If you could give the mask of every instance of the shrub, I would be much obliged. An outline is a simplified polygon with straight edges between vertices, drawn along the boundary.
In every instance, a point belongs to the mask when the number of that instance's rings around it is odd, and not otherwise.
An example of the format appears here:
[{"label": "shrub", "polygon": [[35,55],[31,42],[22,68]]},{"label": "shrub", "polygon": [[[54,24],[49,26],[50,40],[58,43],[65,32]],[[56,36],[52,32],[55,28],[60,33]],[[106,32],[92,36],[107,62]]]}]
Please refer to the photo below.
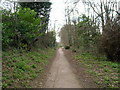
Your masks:
[{"label": "shrub", "polygon": [[65,46],[65,49],[70,49],[70,46]]},{"label": "shrub", "polygon": [[115,61],[120,62],[120,27],[117,23],[113,22],[112,23],[111,21],[112,25],[105,25],[105,28],[100,40],[99,47],[100,52],[105,53],[105,54],[108,59],[108,60],[113,61]]},{"label": "shrub", "polygon": [[39,29],[43,26],[39,25],[41,24],[41,19],[40,17],[36,18],[37,12],[35,12],[35,11],[28,8],[18,8],[18,11],[13,13],[10,11],[4,10],[0,11],[2,12],[2,27],[3,25],[2,32],[2,43],[4,47],[11,47],[13,46],[19,48],[17,47],[22,48],[28,48],[36,37],[41,36],[41,33],[39,33]]},{"label": "shrub", "polygon": [[76,49],[72,49],[72,52],[77,52]]}]

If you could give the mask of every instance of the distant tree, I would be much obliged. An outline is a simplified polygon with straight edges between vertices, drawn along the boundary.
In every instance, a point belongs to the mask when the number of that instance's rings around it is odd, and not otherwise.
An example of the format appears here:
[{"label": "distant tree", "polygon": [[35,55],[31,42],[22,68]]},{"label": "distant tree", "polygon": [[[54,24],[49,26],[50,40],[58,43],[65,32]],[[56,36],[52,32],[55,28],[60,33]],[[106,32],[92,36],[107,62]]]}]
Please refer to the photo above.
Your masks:
[{"label": "distant tree", "polygon": [[[74,26],[69,24],[68,26],[67,24],[62,27],[60,32],[61,42],[64,46],[70,46],[74,44],[72,44],[73,40],[73,34],[70,32],[72,32],[74,28],[72,27]],[[70,28],[71,28],[71,29],[70,30]]]},{"label": "distant tree", "polygon": [[81,48],[82,46],[84,51],[85,50],[89,51],[90,48],[91,50],[95,48],[97,43],[98,35],[99,37],[100,33],[97,29],[98,29],[98,25],[97,27],[96,24],[88,17],[84,15],[83,14],[80,18],[80,22],[77,24],[78,30],[77,28],[77,33],[79,45],[78,47]]},{"label": "distant tree", "polygon": [[35,41],[35,46],[40,48],[44,48],[45,46],[45,48],[52,47],[52,48],[57,46],[55,46],[56,44],[56,35],[54,31],[50,31],[46,33],[40,37],[39,38],[39,39],[36,43]]}]

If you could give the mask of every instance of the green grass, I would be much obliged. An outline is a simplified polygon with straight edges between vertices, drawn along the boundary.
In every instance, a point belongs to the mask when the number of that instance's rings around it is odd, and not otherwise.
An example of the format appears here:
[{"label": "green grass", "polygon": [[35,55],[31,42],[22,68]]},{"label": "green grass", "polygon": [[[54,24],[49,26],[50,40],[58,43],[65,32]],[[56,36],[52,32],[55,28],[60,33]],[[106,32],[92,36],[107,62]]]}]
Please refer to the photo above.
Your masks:
[{"label": "green grass", "polygon": [[3,61],[2,59],[3,65],[3,76],[2,80],[3,82],[2,87],[4,88],[8,87],[6,88],[13,87],[29,87],[29,82],[34,79],[39,75],[37,74],[42,75],[45,69],[45,65],[47,65],[49,61],[48,60],[54,55],[55,51],[54,49],[42,49],[44,50],[38,49],[40,50],[37,50],[29,52],[22,51],[22,52],[18,50],[7,51],[5,52],[4,50],[3,55]]},{"label": "green grass", "polygon": [[100,87],[105,88],[118,88],[120,83],[119,77],[118,76],[120,75],[119,71],[120,72],[119,64],[115,62],[108,61],[107,62],[106,57],[97,57],[94,55],[90,53],[85,53],[81,54],[76,54],[75,58],[78,62],[80,65],[81,66],[85,67],[86,69],[87,67],[86,72],[92,76],[93,76],[94,79],[96,84]]}]

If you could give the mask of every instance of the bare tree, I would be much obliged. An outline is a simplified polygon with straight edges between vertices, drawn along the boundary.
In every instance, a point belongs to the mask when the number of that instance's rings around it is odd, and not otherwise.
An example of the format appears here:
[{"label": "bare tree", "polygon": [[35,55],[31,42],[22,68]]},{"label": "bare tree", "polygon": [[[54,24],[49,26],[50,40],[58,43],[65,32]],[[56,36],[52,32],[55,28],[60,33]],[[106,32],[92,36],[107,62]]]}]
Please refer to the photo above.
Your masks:
[{"label": "bare tree", "polygon": [[[115,13],[118,13],[117,8],[118,7],[117,4],[118,4],[117,0],[108,0],[104,1],[100,0],[97,0],[97,2],[95,2],[92,0],[84,0],[86,1],[83,0],[83,3],[89,7],[86,8],[91,8],[89,9],[93,11],[93,15],[95,19],[100,18],[100,20],[102,27],[103,32],[104,30],[106,22],[107,23],[111,20],[115,19],[113,18]],[[98,20],[99,22],[99,19]]]}]

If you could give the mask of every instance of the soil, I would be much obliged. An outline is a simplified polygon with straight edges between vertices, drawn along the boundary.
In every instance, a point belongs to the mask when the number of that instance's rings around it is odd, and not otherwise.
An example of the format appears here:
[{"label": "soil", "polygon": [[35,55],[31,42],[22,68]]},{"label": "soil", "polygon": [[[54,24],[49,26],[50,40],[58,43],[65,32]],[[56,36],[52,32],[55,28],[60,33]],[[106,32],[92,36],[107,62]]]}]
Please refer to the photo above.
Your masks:
[{"label": "soil", "polygon": [[83,89],[84,88],[98,88],[98,86],[94,83],[95,79],[94,81],[95,77],[94,79],[90,74],[86,72],[87,70],[87,68],[82,65],[81,64],[81,63],[76,60],[75,61],[74,55],[75,57],[76,52],[73,52],[69,50],[65,50],[64,48],[63,52],[64,50],[65,56],[69,62],[71,66],[73,71],[76,75],[77,76],[80,83]]}]

